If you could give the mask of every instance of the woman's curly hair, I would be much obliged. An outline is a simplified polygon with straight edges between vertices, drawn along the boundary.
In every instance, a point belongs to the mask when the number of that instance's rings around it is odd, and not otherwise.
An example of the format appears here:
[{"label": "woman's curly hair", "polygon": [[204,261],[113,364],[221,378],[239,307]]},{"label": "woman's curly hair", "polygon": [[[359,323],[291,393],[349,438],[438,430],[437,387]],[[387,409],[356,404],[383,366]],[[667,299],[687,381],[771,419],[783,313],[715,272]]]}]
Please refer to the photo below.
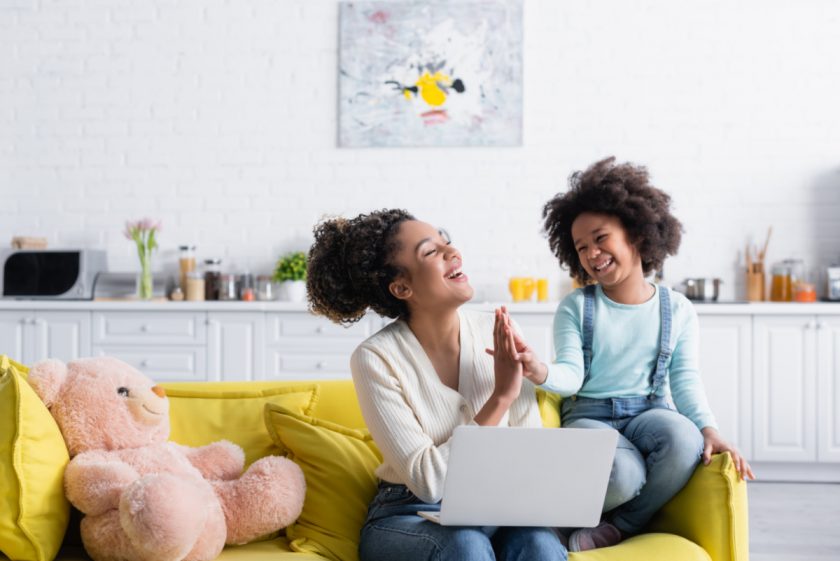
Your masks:
[{"label": "woman's curly hair", "polygon": [[626,231],[628,239],[637,249],[641,257],[643,272],[647,274],[661,268],[666,257],[677,253],[681,241],[682,225],[670,212],[670,195],[650,185],[647,168],[628,163],[616,164],[613,156],[597,162],[584,171],[577,171],[570,176],[568,192],[558,194],[545,205],[543,211],[544,229],[548,237],[550,247],[560,264],[569,268],[571,276],[584,285],[591,280],[581,264],[571,233],[572,224],[579,215],[586,212],[606,214],[618,217]]},{"label": "woman's curly hair", "polygon": [[309,307],[313,313],[325,316],[337,324],[349,325],[361,319],[369,308],[381,315],[391,318],[408,316],[408,306],[389,292],[389,285],[401,271],[392,261],[393,256],[400,246],[395,237],[401,223],[415,219],[409,212],[398,209],[384,209],[350,219],[338,218],[324,220],[314,227],[315,240],[309,251],[307,271],[307,288]]}]

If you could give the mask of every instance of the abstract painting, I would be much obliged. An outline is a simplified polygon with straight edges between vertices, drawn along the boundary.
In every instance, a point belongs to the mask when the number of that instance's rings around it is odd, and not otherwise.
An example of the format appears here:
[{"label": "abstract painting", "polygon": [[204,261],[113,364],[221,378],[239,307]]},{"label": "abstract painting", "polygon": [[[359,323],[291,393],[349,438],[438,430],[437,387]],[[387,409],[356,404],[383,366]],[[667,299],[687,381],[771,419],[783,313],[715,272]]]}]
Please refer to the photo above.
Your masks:
[{"label": "abstract painting", "polygon": [[450,0],[429,2],[405,2],[383,1],[349,2],[340,4],[339,145],[345,147],[445,146],[489,146],[522,145],[522,0]]}]

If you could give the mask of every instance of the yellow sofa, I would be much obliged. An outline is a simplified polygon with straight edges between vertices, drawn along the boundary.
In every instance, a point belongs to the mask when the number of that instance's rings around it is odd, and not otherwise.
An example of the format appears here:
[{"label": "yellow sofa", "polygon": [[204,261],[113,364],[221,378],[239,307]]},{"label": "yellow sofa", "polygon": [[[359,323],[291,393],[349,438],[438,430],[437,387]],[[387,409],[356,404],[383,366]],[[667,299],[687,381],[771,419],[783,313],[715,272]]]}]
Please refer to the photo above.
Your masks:
[{"label": "yellow sofa", "polygon": [[[570,561],[686,561],[691,560],[748,561],[747,499],[745,483],[739,480],[728,455],[720,455],[708,466],[700,466],[689,483],[657,516],[650,526],[650,532],[630,539],[614,547],[569,555]],[[173,394],[195,391],[215,391],[221,388],[235,396],[235,392],[270,391],[290,392],[301,391],[317,386],[317,399],[305,413],[326,426],[348,427],[347,433],[360,440],[364,425],[352,383],[344,380],[311,381],[228,383],[175,383],[162,385]],[[295,548],[286,535],[245,545],[225,548],[219,561],[290,561],[323,560],[322,556]],[[57,559],[64,561],[88,560],[81,546],[71,544],[79,538],[73,520]],[[200,428],[204,439],[231,438],[231,430],[237,430],[223,419],[208,428],[204,422]],[[542,394],[541,399],[544,422],[547,426],[557,426],[556,398]],[[177,418],[187,415],[188,408],[172,408],[173,428],[188,426],[192,419]],[[244,398],[238,410],[251,406],[261,408],[255,415],[262,415],[266,404],[257,400],[252,404]],[[345,490],[337,489],[337,496],[345,496]],[[330,513],[314,513],[317,517]]]}]

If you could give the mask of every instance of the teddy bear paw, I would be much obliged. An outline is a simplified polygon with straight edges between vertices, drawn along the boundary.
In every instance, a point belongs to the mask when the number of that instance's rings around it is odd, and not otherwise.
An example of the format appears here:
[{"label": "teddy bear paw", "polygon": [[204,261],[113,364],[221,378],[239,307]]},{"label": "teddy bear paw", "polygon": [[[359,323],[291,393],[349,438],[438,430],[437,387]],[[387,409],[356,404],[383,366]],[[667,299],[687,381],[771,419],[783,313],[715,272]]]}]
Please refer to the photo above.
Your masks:
[{"label": "teddy bear paw", "polygon": [[[214,515],[223,520],[220,506],[212,488],[204,482],[169,474],[147,475],[136,481],[123,492],[119,507],[121,524],[124,531],[135,546],[155,559],[162,561],[184,559],[196,547],[206,528]],[[219,543],[208,547],[218,555],[224,544],[222,535]]]},{"label": "teddy bear paw", "polygon": [[225,510],[228,522],[228,544],[240,544],[287,526],[296,520],[302,509],[306,486],[303,472],[293,461],[277,456],[269,456],[260,459],[250,466],[239,480],[226,482],[214,482],[217,493],[225,504]]}]

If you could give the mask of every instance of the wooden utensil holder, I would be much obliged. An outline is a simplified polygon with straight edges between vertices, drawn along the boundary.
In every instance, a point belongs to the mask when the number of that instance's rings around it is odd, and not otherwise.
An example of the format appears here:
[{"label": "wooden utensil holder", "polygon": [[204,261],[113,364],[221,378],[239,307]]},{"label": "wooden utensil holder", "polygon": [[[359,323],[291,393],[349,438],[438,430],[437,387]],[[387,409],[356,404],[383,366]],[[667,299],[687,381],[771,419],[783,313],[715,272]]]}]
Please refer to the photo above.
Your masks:
[{"label": "wooden utensil holder", "polygon": [[764,272],[749,272],[748,270],[746,277],[746,293],[748,301],[765,301],[765,276]]}]

